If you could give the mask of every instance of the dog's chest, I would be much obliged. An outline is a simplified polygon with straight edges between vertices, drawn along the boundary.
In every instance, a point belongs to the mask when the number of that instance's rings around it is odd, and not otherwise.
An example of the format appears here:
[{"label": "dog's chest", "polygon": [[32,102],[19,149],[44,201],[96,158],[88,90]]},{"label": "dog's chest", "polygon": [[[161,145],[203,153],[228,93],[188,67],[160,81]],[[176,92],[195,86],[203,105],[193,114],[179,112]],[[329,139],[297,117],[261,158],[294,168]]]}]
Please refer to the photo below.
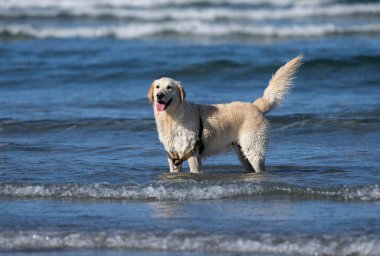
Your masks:
[{"label": "dog's chest", "polygon": [[173,123],[163,123],[157,125],[159,136],[160,141],[164,146],[166,151],[172,153],[178,154],[179,156],[187,154],[191,150],[193,149],[197,139],[194,125],[189,126],[189,125],[185,126],[180,123],[171,122]]}]

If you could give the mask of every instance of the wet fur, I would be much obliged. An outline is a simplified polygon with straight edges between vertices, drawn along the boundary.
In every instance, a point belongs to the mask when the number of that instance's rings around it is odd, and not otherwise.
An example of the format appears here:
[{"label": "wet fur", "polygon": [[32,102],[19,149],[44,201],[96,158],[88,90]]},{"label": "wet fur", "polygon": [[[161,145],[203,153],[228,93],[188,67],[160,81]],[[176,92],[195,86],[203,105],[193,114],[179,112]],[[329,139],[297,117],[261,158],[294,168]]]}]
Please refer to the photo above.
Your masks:
[{"label": "wet fur", "polygon": [[[153,105],[159,139],[167,152],[173,152],[181,157],[193,149],[197,139],[199,127],[199,115],[203,122],[203,128],[202,140],[205,147],[201,156],[197,153],[188,159],[191,173],[202,173],[202,158],[214,155],[233,148],[246,171],[251,172],[260,172],[265,170],[265,157],[268,135],[268,123],[265,117],[265,113],[278,106],[289,91],[295,74],[301,64],[302,56],[295,58],[280,68],[273,76],[264,92],[263,96],[253,103],[247,102],[234,102],[226,104],[201,105],[185,101],[186,94],[181,83],[170,78],[162,78],[154,81],[148,92],[148,98]],[[158,92],[164,94],[163,102],[171,100],[171,104],[163,111],[158,111],[155,107],[158,101],[157,96]],[[182,166],[175,167],[170,159],[168,159],[171,172],[181,172]]]}]

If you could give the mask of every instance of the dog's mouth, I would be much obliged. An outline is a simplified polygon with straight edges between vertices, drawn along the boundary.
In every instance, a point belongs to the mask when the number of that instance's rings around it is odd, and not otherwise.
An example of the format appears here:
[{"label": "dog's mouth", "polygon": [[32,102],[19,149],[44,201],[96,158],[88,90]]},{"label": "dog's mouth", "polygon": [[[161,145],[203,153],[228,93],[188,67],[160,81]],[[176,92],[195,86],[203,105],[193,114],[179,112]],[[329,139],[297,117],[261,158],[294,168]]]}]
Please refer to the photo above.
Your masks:
[{"label": "dog's mouth", "polygon": [[162,101],[161,100],[156,103],[156,110],[159,112],[166,110],[166,109],[171,103],[173,98],[172,98],[167,102],[166,103]]}]

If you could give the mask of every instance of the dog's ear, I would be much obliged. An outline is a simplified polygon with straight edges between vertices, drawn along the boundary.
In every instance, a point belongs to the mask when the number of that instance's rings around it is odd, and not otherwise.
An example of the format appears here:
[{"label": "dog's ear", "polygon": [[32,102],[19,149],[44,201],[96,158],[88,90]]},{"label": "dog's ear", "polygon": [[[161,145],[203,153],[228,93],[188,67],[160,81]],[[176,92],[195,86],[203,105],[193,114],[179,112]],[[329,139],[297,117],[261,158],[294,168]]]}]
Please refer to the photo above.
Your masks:
[{"label": "dog's ear", "polygon": [[183,88],[182,84],[178,81],[177,82],[178,87],[180,94],[180,99],[182,104],[184,102],[186,97],[186,93]]},{"label": "dog's ear", "polygon": [[152,103],[154,102],[154,81],[150,87],[149,91],[148,91],[147,95],[149,99],[149,102]]}]

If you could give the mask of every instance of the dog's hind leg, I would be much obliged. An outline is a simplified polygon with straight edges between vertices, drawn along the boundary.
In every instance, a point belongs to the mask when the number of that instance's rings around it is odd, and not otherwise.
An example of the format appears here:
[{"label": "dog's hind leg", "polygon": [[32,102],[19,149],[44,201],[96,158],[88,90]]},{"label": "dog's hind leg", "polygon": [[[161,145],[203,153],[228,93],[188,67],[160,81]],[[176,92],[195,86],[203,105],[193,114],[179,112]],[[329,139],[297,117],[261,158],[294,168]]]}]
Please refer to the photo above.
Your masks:
[{"label": "dog's hind leg", "polygon": [[243,153],[241,149],[241,146],[237,144],[234,144],[233,147],[237,155],[239,160],[243,166],[246,172],[253,172],[255,171],[250,163]]},{"label": "dog's hind leg", "polygon": [[191,173],[202,173],[202,166],[201,157],[199,156],[193,156],[189,158],[188,161]]},{"label": "dog's hind leg", "polygon": [[265,133],[261,133],[263,134],[252,134],[239,139],[241,139],[239,143],[241,146],[241,150],[243,154],[249,162],[253,168],[255,172],[261,172],[265,171],[265,155],[267,139]]},{"label": "dog's hind leg", "polygon": [[265,171],[265,153],[264,155],[265,150],[255,148],[245,149],[243,148],[242,150],[247,159],[253,168],[255,172],[261,172]]},{"label": "dog's hind leg", "polygon": [[255,155],[251,156],[247,156],[255,171],[257,172],[261,172],[265,171],[265,159],[262,157]]},{"label": "dog's hind leg", "polygon": [[243,153],[248,161],[253,168],[255,172],[261,172],[265,171],[265,150],[256,147],[246,148],[243,147],[242,150]]}]

